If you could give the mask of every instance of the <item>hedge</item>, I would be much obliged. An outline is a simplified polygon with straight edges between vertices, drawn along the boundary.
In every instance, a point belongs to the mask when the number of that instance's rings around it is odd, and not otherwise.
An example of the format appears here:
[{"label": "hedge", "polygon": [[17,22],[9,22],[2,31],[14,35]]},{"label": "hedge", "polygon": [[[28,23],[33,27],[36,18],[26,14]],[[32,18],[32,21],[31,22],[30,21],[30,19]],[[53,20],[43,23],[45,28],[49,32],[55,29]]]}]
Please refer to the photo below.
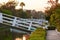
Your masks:
[{"label": "hedge", "polygon": [[32,32],[28,40],[46,40],[46,30],[42,28],[38,28],[33,32]]},{"label": "hedge", "polygon": [[4,9],[0,11],[5,14],[12,15],[12,12],[10,10]]},{"label": "hedge", "polygon": [[57,31],[60,32],[60,26],[57,26]]}]

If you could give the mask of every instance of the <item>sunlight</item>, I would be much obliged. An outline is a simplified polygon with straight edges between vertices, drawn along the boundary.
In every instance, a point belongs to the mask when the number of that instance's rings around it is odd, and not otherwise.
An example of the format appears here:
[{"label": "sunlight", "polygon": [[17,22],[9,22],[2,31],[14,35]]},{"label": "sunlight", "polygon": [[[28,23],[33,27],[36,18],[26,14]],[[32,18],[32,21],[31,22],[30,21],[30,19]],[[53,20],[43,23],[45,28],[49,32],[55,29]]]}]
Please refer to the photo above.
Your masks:
[{"label": "sunlight", "polygon": [[9,1],[7,0],[0,0],[0,3],[4,4],[2,3],[7,3]]},{"label": "sunlight", "polygon": [[60,3],[60,0],[59,1],[58,3]]},{"label": "sunlight", "polygon": [[23,40],[21,38],[17,38],[14,40]]}]

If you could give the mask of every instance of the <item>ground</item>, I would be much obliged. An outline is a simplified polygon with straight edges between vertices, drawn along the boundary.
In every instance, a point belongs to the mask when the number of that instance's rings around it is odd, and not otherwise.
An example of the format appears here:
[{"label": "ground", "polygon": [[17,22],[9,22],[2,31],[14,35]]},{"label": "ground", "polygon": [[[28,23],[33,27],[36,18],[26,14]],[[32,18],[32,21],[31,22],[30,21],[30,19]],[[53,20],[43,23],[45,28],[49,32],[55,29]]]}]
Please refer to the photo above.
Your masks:
[{"label": "ground", "polygon": [[60,40],[60,34],[57,33],[56,30],[49,30],[48,29],[47,34],[46,40]]}]

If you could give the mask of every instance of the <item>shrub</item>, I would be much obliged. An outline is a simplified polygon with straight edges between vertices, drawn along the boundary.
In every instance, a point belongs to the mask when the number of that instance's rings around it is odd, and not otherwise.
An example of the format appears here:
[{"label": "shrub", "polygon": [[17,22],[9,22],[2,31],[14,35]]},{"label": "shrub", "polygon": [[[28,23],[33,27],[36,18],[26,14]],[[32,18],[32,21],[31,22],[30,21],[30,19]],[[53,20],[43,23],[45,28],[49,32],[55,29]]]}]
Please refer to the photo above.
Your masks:
[{"label": "shrub", "polygon": [[55,30],[56,27],[54,26],[50,26],[49,25],[48,30]]},{"label": "shrub", "polygon": [[33,32],[32,32],[28,40],[46,40],[46,30],[42,28],[38,28]]},{"label": "shrub", "polygon": [[12,12],[10,10],[4,9],[2,10],[1,11],[1,12],[7,14],[12,15]]},{"label": "shrub", "polygon": [[58,32],[60,32],[60,26],[58,26],[56,27]]}]

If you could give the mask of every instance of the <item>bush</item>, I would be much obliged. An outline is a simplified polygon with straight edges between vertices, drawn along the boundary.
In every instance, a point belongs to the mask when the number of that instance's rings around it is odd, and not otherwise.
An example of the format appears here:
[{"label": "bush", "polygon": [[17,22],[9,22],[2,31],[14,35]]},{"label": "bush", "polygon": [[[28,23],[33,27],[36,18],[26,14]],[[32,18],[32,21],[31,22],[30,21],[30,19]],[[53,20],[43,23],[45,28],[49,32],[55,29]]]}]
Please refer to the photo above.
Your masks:
[{"label": "bush", "polygon": [[9,15],[12,15],[12,12],[11,11],[6,9],[2,9],[1,12]]},{"label": "bush", "polygon": [[56,27],[54,26],[50,26],[49,25],[48,30],[55,30]]},{"label": "bush", "polygon": [[28,40],[46,40],[46,30],[42,28],[36,28],[38,29],[33,32],[32,33],[29,38]]},{"label": "bush", "polygon": [[60,32],[60,26],[57,26],[57,31]]}]

